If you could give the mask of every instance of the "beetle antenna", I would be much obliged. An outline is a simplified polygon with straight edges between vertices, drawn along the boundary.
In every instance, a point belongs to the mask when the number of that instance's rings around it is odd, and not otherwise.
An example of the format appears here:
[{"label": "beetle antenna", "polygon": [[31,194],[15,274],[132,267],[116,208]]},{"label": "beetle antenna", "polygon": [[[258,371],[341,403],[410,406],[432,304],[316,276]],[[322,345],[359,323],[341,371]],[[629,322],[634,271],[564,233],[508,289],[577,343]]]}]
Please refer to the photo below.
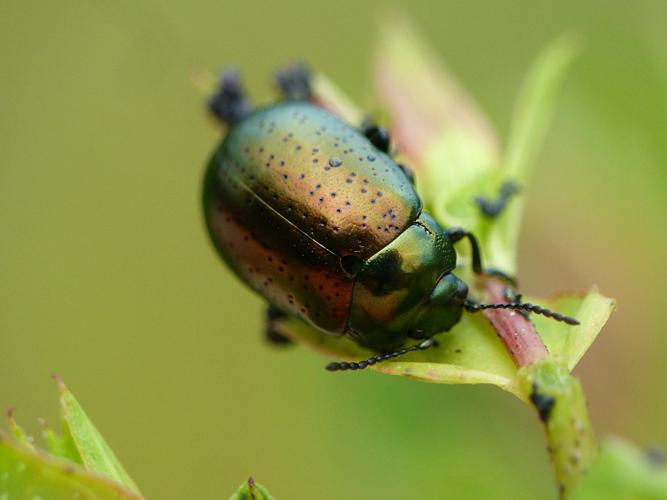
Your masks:
[{"label": "beetle antenna", "polygon": [[419,343],[390,353],[379,355],[357,362],[333,362],[328,364],[325,368],[330,371],[360,370],[379,362],[384,361],[416,351],[421,350],[425,350],[437,344],[433,338],[429,338]]},{"label": "beetle antenna", "polygon": [[578,325],[581,323],[576,319],[547,309],[535,304],[514,302],[510,303],[477,304],[471,301],[467,301],[463,304],[466,311],[474,313],[487,309],[507,309],[531,312],[545,316],[570,325]]}]

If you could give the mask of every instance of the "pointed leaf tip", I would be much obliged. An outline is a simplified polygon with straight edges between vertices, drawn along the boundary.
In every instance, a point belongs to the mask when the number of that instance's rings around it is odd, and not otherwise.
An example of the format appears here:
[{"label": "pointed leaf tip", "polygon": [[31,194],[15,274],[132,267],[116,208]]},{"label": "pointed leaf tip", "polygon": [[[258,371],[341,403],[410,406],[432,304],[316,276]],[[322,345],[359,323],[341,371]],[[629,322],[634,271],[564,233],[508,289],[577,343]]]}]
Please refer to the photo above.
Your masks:
[{"label": "pointed leaf tip", "polygon": [[22,427],[18,423],[15,418],[14,409],[15,408],[11,407],[7,411],[8,427],[15,440],[19,443],[25,446],[30,449],[34,449],[34,440],[32,436],[28,435]]},{"label": "pointed leaf tip", "polygon": [[62,393],[63,392],[67,390],[67,388],[63,381],[61,377],[58,373],[53,373],[52,376],[56,384],[57,389]]},{"label": "pointed leaf tip", "polygon": [[251,477],[249,477],[230,498],[230,500],[274,500],[274,497],[271,496],[266,487],[257,482]]},{"label": "pointed leaf tip", "polygon": [[[106,476],[123,485],[138,495],[142,495],[137,486],[118,460],[114,453],[73,395],[60,380],[59,385],[61,389],[60,394],[60,403],[64,426],[63,432],[71,436],[71,440],[74,444],[81,461],[87,469]],[[58,446],[63,443],[54,443]]]}]

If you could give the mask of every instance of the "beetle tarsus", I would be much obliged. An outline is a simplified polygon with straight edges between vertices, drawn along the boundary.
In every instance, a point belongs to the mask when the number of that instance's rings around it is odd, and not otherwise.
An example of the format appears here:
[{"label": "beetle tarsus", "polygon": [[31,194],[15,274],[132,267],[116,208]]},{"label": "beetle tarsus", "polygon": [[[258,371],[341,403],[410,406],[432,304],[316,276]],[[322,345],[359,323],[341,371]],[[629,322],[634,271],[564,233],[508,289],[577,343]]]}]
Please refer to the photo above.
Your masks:
[{"label": "beetle tarsus", "polygon": [[239,121],[250,112],[251,107],[242,85],[240,75],[236,68],[230,67],[225,70],[221,75],[217,91],[208,101],[208,109],[216,118],[224,124],[229,125],[233,124]]},{"label": "beetle tarsus", "polygon": [[286,66],[278,70],[275,75],[275,81],[281,95],[285,100],[298,101],[310,101],[313,97],[311,81],[312,77],[310,71],[306,65],[300,61]]},{"label": "beetle tarsus", "polygon": [[417,344],[389,353],[379,355],[357,362],[330,362],[325,368],[329,371],[359,370],[375,364],[378,362],[384,361],[416,351],[421,350],[425,350],[438,344],[433,338],[428,338]]},{"label": "beetle tarsus", "polygon": [[272,305],[267,308],[266,315],[266,321],[265,338],[270,344],[283,346],[292,344],[292,340],[280,333],[276,327],[276,322],[281,319],[285,318],[287,315],[284,311]]},{"label": "beetle tarsus", "polygon": [[478,205],[483,215],[490,218],[494,218],[500,215],[506,207],[511,198],[520,191],[519,185],[512,181],[505,181],[502,185],[499,193],[496,199],[491,200],[481,196],[476,196],[473,201]]},{"label": "beetle tarsus", "polygon": [[510,284],[512,287],[517,288],[518,286],[518,280],[513,276],[499,269],[495,268],[484,268],[484,274],[491,277],[496,277]]},{"label": "beetle tarsus", "polygon": [[469,300],[464,303],[465,310],[473,313],[488,309],[507,309],[530,312],[542,315],[570,325],[578,325],[581,323],[576,319],[550,310],[535,304],[515,302],[511,303],[478,304]]}]

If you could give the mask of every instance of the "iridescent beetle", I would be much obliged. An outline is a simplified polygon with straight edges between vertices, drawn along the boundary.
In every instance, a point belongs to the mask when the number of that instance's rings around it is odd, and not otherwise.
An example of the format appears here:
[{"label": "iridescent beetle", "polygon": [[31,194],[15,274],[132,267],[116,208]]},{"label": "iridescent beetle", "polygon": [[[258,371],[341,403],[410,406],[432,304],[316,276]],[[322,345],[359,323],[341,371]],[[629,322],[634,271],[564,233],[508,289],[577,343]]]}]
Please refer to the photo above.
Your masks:
[{"label": "iridescent beetle", "polygon": [[[464,310],[474,312],[489,308],[507,308],[542,314],[573,325],[578,321],[529,303],[477,304],[468,298],[468,286],[454,274],[457,256],[453,245],[465,237],[471,243],[473,272],[484,273],[476,237],[461,228],[442,228],[423,208],[413,185],[411,173],[389,156],[390,140],[388,132],[380,126],[366,124],[358,130],[312,102],[309,74],[303,66],[292,66],[277,74],[277,83],[284,101],[252,111],[235,72],[224,73],[218,93],[209,102],[210,111],[230,128],[210,161],[204,182],[203,200],[206,223],[215,248],[233,271],[248,285],[270,302],[268,332],[276,339],[269,322],[283,315],[294,316],[333,336],[346,336],[381,354],[367,360],[350,363],[329,363],[328,370],[361,369],[378,362],[434,345],[433,335],[450,330],[460,319]],[[498,214],[515,190],[508,183],[496,203],[477,198],[480,208],[490,216]],[[419,342],[405,347],[409,338]]]}]

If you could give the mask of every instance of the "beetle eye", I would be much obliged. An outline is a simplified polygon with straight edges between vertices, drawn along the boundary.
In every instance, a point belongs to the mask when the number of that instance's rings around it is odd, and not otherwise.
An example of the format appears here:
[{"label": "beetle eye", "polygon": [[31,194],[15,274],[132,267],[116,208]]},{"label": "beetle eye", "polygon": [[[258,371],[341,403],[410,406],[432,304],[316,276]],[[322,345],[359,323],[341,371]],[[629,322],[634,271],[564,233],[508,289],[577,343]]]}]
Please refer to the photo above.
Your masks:
[{"label": "beetle eye", "polygon": [[346,255],[340,258],[340,262],[341,266],[345,273],[349,275],[354,276],[360,271],[363,265],[363,260],[353,255]]}]

